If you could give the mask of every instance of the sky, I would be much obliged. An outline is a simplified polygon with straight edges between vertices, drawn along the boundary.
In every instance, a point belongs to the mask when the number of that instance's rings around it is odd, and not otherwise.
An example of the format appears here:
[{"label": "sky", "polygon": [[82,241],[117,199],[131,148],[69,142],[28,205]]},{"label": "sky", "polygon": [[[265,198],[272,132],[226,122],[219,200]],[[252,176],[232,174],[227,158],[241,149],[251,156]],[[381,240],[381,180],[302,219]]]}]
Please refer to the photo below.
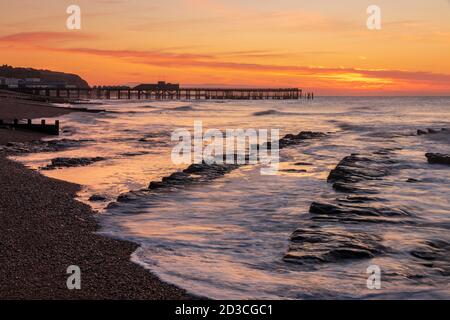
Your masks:
[{"label": "sky", "polygon": [[[167,0],[163,1],[145,0],[20,0],[12,1],[0,0],[0,64],[54,70],[79,74],[92,85],[113,85],[151,83],[160,80],[179,83],[184,86],[254,87],[297,87],[323,95],[450,95],[450,0],[338,0]],[[81,8],[81,30],[70,30],[66,28],[67,7],[74,4]],[[371,5],[378,5],[381,10],[381,30],[369,30],[365,24],[369,16],[366,9]]]}]

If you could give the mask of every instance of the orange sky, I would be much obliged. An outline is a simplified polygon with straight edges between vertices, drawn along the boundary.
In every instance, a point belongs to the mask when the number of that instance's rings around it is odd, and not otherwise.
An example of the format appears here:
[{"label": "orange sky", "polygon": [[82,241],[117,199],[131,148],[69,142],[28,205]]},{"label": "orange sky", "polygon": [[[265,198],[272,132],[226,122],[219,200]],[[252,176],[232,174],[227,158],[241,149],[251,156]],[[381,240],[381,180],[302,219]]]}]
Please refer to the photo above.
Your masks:
[{"label": "orange sky", "polygon": [[[0,5],[0,63],[16,66],[27,66],[76,73],[86,79],[91,85],[126,84],[165,80],[188,85],[298,87],[324,95],[370,95],[374,94],[397,95],[450,95],[450,0],[410,0],[386,1],[342,0],[338,1],[266,0],[169,0],[162,1],[142,0],[18,0],[13,2],[2,1]],[[66,8],[71,4],[80,5],[82,12],[82,29],[77,31],[66,30]],[[366,28],[367,7],[372,4],[380,5],[382,12],[382,30],[372,32]]]}]

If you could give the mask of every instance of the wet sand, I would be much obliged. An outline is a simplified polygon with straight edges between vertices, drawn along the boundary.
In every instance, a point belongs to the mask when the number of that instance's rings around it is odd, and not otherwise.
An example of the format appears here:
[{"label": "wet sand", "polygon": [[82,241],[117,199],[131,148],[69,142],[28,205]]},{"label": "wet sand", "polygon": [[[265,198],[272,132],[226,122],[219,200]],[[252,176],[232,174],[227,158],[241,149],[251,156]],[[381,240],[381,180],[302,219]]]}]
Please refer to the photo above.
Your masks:
[{"label": "wet sand", "polygon": [[[90,207],[75,200],[74,196],[81,186],[45,177],[40,174],[6,158],[6,154],[0,154],[0,295],[0,299],[185,299],[192,298],[183,290],[163,282],[146,270],[130,261],[130,254],[138,247],[134,243],[116,240],[95,234],[99,226]],[[26,105],[19,106],[13,104],[0,102],[0,119],[55,117],[68,111],[42,106],[34,108]],[[42,138],[41,134],[31,132],[0,129],[0,143],[31,141]],[[78,265],[81,270],[81,290],[68,290],[66,284],[68,275],[66,271],[70,265]]]},{"label": "wet sand", "polygon": [[5,97],[0,96],[0,119],[10,121],[14,119],[20,119],[45,118],[56,117],[65,114],[69,113],[71,111],[66,108],[62,108],[46,103],[12,98],[7,96]]}]

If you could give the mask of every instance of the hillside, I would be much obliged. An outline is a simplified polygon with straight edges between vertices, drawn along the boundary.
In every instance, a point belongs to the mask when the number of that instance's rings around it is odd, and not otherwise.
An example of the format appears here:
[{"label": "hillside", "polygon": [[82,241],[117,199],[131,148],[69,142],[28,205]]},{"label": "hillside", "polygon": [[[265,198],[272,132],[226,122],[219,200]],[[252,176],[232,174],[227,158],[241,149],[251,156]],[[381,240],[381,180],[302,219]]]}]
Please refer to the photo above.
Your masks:
[{"label": "hillside", "polygon": [[29,68],[16,68],[6,65],[0,66],[0,77],[15,78],[21,79],[30,78],[40,78],[44,81],[61,81],[65,82],[69,85],[74,85],[78,87],[85,88],[89,87],[88,83],[78,75],[66,73],[47,70],[41,70]]}]

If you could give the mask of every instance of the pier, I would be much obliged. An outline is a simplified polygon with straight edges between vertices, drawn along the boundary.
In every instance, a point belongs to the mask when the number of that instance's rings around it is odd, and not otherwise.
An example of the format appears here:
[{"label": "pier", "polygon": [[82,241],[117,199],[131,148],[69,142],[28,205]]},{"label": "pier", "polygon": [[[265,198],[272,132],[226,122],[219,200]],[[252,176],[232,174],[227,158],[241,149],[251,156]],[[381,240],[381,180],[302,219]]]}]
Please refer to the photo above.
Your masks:
[{"label": "pier", "polygon": [[92,88],[60,89],[26,89],[21,91],[38,96],[72,99],[94,99],[117,100],[213,100],[265,100],[269,99],[278,100],[314,99],[314,95],[310,93],[303,94],[302,90],[297,88],[279,88],[275,89],[271,88],[180,88],[173,90],[144,90],[113,88]]}]

